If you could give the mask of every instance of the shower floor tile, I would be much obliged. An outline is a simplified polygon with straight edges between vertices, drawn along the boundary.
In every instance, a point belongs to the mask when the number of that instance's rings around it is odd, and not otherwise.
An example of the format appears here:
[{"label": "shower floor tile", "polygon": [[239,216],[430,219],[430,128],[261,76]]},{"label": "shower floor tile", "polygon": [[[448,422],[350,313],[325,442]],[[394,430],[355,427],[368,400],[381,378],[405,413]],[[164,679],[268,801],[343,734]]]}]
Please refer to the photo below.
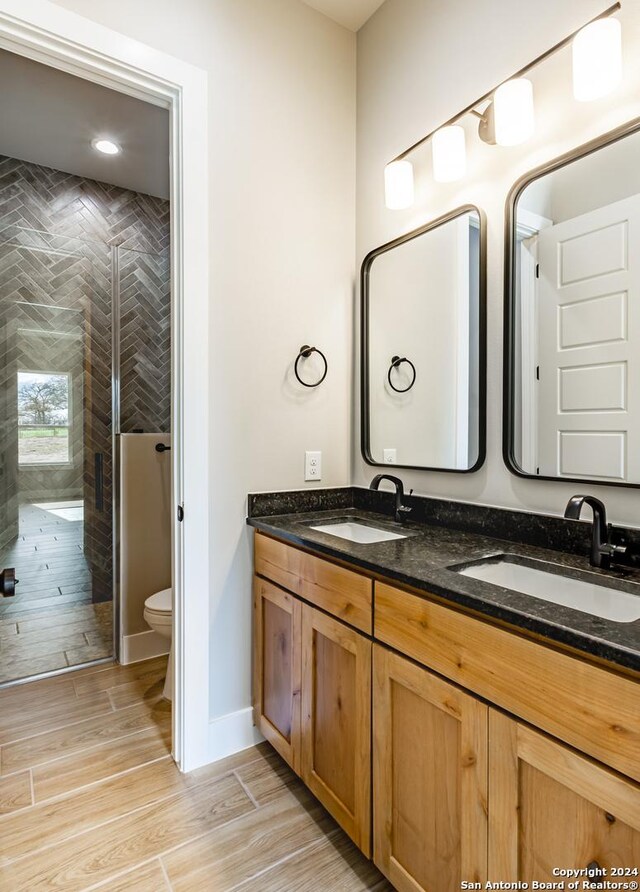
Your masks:
[{"label": "shower floor tile", "polygon": [[29,677],[108,657],[113,655],[112,602],[93,604],[91,598],[91,577],[83,551],[82,501],[52,501],[21,505],[18,537],[0,551],[0,567],[14,566],[19,583],[14,598],[0,600],[0,683]]}]

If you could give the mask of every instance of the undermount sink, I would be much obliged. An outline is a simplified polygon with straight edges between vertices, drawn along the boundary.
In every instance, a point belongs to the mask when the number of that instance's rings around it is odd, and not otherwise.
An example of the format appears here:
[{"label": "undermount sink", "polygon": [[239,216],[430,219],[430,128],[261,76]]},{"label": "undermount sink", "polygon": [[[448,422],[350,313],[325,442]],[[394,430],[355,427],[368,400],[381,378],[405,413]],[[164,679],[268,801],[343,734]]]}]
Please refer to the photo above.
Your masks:
[{"label": "undermount sink", "polygon": [[640,596],[612,588],[604,584],[593,582],[532,566],[533,562],[525,563],[516,557],[500,555],[464,565],[450,568],[461,574],[540,599],[619,623],[629,623],[640,619]]},{"label": "undermount sink", "polygon": [[310,528],[316,531],[328,534],[360,544],[371,544],[386,541],[407,538],[404,535],[397,533],[377,528],[353,521],[340,521],[316,525],[312,525]]}]

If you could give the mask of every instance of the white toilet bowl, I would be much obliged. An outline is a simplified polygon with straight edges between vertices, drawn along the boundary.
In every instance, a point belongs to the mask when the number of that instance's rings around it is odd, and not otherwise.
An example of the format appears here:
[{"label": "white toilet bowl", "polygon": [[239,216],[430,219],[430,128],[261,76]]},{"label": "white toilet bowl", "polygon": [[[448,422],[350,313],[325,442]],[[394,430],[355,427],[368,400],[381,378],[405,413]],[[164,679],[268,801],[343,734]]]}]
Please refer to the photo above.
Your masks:
[{"label": "white toilet bowl", "polygon": [[[152,595],[145,600],[144,619],[152,630],[172,641],[172,588],[167,588]],[[167,700],[172,700],[173,656],[173,646],[171,642],[163,695]]]}]

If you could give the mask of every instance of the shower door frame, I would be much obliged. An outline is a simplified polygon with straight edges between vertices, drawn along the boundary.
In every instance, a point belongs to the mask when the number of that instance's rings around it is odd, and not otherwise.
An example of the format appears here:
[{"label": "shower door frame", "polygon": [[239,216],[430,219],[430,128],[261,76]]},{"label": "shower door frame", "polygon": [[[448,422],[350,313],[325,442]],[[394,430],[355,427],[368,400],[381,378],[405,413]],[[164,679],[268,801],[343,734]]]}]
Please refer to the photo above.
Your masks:
[{"label": "shower door frame", "polygon": [[[171,174],[172,402],[173,532],[174,645],[173,756],[181,770],[189,771],[210,761],[209,694],[209,596],[210,558],[208,481],[210,452],[208,333],[208,142],[205,122],[208,117],[206,72],[45,0],[0,0],[0,47],[4,49],[170,110]],[[182,524],[176,518],[179,507],[185,511]],[[187,611],[185,594],[189,593]]]}]

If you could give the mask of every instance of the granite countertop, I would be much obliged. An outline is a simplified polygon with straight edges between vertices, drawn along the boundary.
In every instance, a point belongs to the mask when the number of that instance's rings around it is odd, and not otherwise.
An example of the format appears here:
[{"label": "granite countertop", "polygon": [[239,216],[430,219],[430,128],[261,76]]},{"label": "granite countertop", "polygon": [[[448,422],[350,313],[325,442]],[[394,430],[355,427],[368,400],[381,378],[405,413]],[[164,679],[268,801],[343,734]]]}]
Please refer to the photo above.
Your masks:
[{"label": "granite countertop", "polygon": [[[514,555],[524,563],[529,559],[548,562],[553,565],[544,569],[558,572],[557,568],[569,569],[572,577],[606,584],[610,587],[640,596],[640,571],[631,567],[605,571],[591,568],[586,557],[490,537],[476,532],[468,532],[420,523],[397,524],[386,515],[352,508],[252,517],[246,519],[249,525],[295,545],[303,546],[323,555],[351,563],[356,567],[385,577],[416,589],[422,589],[452,602],[621,666],[640,671],[640,620],[629,623],[616,622],[539,599],[461,574],[449,568],[496,554]],[[378,528],[405,534],[406,538],[368,544],[359,544],[311,529],[311,525],[355,517]]]}]

